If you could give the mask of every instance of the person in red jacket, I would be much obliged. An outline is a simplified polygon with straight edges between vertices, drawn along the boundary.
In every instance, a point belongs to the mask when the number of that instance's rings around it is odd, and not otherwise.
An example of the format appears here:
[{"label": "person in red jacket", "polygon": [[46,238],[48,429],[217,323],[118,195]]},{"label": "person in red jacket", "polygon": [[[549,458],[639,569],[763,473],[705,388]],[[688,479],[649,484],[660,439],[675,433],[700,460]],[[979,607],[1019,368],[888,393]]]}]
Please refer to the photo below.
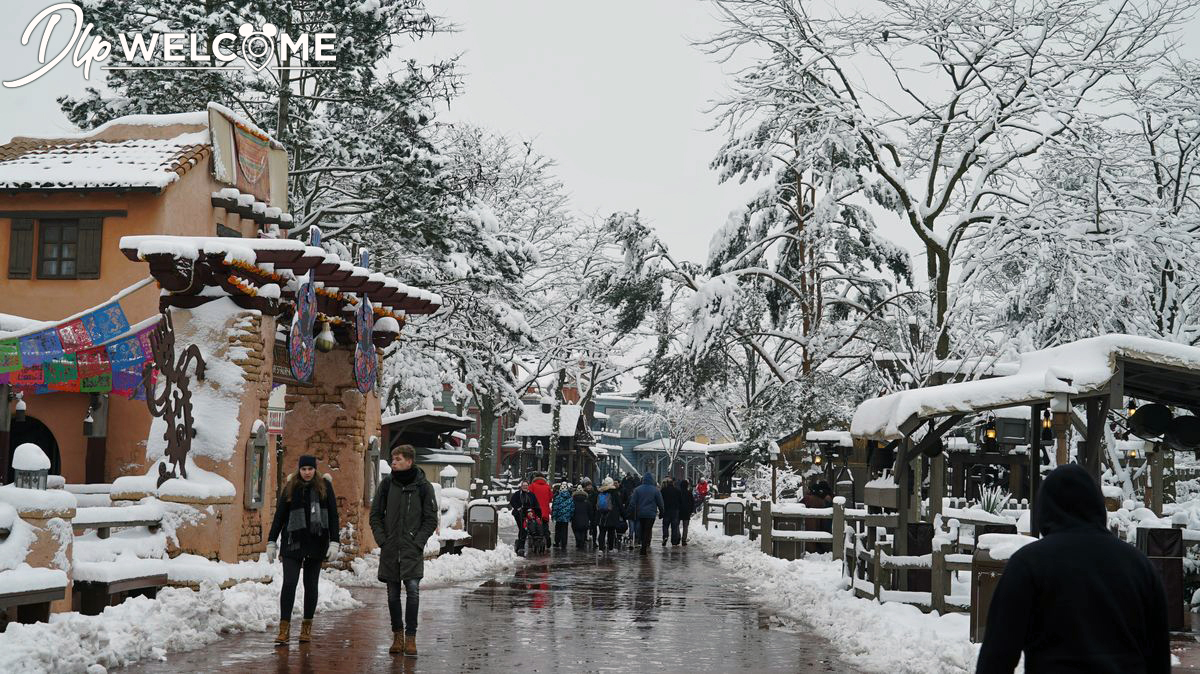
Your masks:
[{"label": "person in red jacket", "polygon": [[707,500],[709,488],[708,482],[705,478],[701,478],[696,488],[697,495],[702,503]]},{"label": "person in red jacket", "polygon": [[538,502],[543,521],[543,526],[548,533],[548,523],[550,519],[552,496],[552,490],[543,473],[537,472],[529,487],[530,492],[534,495]]}]

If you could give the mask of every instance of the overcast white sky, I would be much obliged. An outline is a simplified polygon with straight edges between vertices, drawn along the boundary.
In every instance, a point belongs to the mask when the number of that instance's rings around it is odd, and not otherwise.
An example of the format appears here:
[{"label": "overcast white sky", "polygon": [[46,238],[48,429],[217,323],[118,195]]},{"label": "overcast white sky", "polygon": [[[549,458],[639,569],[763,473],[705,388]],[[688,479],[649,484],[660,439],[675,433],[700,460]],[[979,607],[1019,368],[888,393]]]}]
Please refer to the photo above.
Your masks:
[{"label": "overcast white sky", "polygon": [[[700,0],[611,0],[603,3],[547,2],[540,0],[471,1],[467,2],[431,2],[429,7],[459,25],[461,32],[434,37],[404,51],[430,58],[461,53],[466,92],[439,116],[450,121],[469,121],[532,141],[541,152],[558,160],[560,175],[573,194],[575,207],[586,217],[604,217],[613,211],[639,209],[679,257],[703,261],[711,234],[750,191],[746,186],[719,185],[707,164],[721,143],[720,135],[705,131],[711,121],[703,111],[725,86],[723,67],[691,46],[690,40],[708,36],[718,28],[709,4]],[[0,143],[15,135],[45,135],[74,130],[55,104],[57,96],[80,93],[88,83],[68,59],[35,82],[18,89],[0,88]],[[0,80],[11,80],[37,69],[36,45],[21,46],[20,35],[28,21],[51,0],[10,0],[5,3],[9,20],[0,24]],[[99,84],[102,73],[93,70],[91,84]]]}]

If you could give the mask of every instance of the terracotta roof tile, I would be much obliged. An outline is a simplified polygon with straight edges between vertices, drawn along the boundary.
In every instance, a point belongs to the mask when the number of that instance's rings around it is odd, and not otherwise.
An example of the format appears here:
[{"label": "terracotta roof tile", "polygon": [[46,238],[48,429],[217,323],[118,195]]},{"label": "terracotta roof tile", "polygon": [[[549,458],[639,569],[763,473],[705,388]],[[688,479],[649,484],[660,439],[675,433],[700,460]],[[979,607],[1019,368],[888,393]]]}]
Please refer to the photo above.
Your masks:
[{"label": "terracotta roof tile", "polygon": [[0,190],[41,189],[165,188],[207,157],[211,151],[206,131],[185,134],[169,139],[137,139],[118,141],[104,141],[85,139],[36,139],[20,138],[0,147]]}]

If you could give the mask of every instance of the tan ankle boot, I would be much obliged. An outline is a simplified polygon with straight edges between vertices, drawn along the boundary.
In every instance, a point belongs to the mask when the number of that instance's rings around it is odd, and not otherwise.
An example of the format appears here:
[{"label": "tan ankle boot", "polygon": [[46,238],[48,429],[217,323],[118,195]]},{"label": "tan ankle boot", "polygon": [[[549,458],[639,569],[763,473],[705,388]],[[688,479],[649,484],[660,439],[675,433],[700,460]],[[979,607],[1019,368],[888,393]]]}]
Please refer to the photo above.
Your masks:
[{"label": "tan ankle boot", "polygon": [[279,623],[279,633],[275,640],[275,645],[285,645],[288,643],[290,635],[290,621],[284,620]]},{"label": "tan ankle boot", "polygon": [[399,654],[403,652],[405,648],[405,637],[403,631],[395,631],[393,634],[393,643],[389,649],[389,653],[394,654]]},{"label": "tan ankle boot", "polygon": [[310,619],[304,619],[302,622],[300,634],[298,640],[301,643],[306,643],[311,642],[312,620]]},{"label": "tan ankle boot", "polygon": [[417,656],[416,639],[415,635],[408,635],[405,637],[404,648],[404,654],[407,656]]}]

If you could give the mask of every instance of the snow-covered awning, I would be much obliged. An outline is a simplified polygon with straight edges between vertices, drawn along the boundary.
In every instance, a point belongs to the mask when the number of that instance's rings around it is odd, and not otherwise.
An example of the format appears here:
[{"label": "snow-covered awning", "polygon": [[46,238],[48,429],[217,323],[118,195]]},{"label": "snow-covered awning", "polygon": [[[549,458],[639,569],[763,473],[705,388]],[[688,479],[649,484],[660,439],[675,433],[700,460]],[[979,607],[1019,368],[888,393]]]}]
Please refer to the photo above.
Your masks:
[{"label": "snow-covered awning", "polygon": [[465,455],[446,453],[432,453],[421,455],[419,452],[415,463],[424,464],[445,464],[474,465],[475,461],[471,456]]},{"label": "snow-covered awning", "polygon": [[1200,348],[1137,336],[1113,334],[1083,340],[1047,349],[1021,354],[1017,372],[1007,376],[903,391],[864,401],[857,409],[851,425],[851,435],[872,440],[887,441],[901,438],[916,428],[921,421],[942,416],[971,413],[1046,402],[1056,394],[1066,394],[1072,397],[1086,397],[1104,394],[1127,395],[1174,404],[1195,406],[1200,403]]},{"label": "snow-covered awning", "polygon": [[[736,442],[728,443],[702,443],[689,440],[684,442],[680,453],[708,453],[728,451],[732,451],[738,448],[741,444]],[[673,440],[663,438],[637,445],[633,451],[644,452],[652,451],[659,452],[665,452],[673,446]]]}]

